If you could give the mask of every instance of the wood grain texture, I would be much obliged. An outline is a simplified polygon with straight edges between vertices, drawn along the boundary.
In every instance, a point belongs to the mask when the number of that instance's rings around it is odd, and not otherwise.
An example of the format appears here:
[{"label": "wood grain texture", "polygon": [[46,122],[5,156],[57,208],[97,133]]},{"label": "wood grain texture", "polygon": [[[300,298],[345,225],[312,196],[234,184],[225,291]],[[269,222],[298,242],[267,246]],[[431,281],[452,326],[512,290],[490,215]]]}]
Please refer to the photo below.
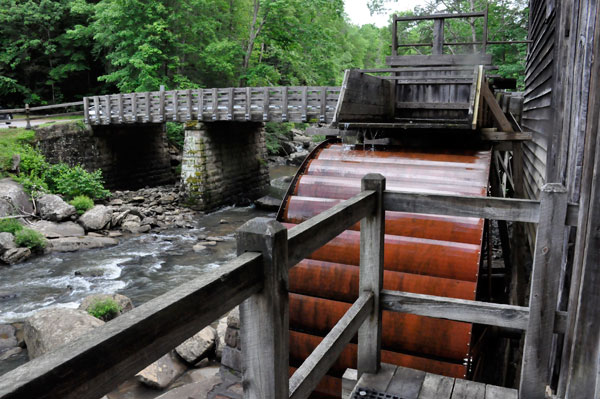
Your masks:
[{"label": "wood grain texture", "polygon": [[480,383],[461,379],[456,379],[451,399],[485,399],[485,394],[486,388],[485,384]]},{"label": "wood grain texture", "polygon": [[215,270],[207,272],[200,277],[182,285],[122,315],[118,318],[96,329],[49,354],[35,359],[0,377],[0,397],[4,399],[30,398],[45,399],[96,399],[113,390],[117,385],[126,380],[231,309],[242,301],[262,288],[261,273],[262,256],[257,253],[246,253]]},{"label": "wood grain texture", "polygon": [[419,394],[418,399],[450,399],[453,390],[454,384],[455,379],[454,378],[427,373],[425,377]]},{"label": "wood grain texture", "polygon": [[426,373],[423,371],[413,369],[399,366],[387,389],[388,392],[399,396],[404,399],[418,399],[418,398]]}]

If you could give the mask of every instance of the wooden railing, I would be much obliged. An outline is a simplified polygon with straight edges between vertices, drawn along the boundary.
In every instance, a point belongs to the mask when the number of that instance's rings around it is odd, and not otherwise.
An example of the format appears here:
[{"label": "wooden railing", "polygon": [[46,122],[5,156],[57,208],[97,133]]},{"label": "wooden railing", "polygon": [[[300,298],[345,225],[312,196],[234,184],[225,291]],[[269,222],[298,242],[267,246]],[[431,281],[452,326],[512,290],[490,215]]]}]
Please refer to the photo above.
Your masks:
[{"label": "wooden railing", "polygon": [[194,120],[209,122],[222,121],[249,121],[264,122],[268,121],[285,122],[309,122],[328,123],[332,121],[340,90],[339,87],[284,86],[280,87],[215,88],[207,89],[196,89],[104,95],[84,98],[84,119],[87,124],[160,123],[168,121],[184,122]]},{"label": "wooden railing", "polygon": [[[546,184],[542,189],[540,201],[445,195],[434,195],[386,191],[384,177],[370,174],[362,179],[362,192],[288,231],[279,222],[264,218],[253,219],[240,228],[237,233],[238,257],[222,266],[123,315],[62,348],[36,359],[0,377],[0,398],[60,398],[97,399],[235,306],[240,304],[241,345],[243,349],[244,397],[256,399],[307,398],[353,336],[358,332],[358,373],[376,373],[380,366],[381,342],[381,310],[387,310],[495,326],[515,328],[526,331],[520,390],[521,398],[542,399],[549,380],[547,371],[553,334],[565,330],[566,313],[556,311],[559,271],[565,226],[576,224],[577,205],[568,205],[565,187],[557,184]],[[529,307],[472,301],[386,290],[382,290],[385,210],[498,219],[539,224],[533,264]],[[288,269],[358,221],[361,221],[360,266],[360,296],[289,380],[288,375],[289,356]]]},{"label": "wooden railing", "polygon": [[60,113],[50,114],[45,113],[41,115],[32,115],[32,113],[43,111],[53,110],[63,108],[75,108],[83,106],[84,102],[80,101],[74,102],[57,104],[34,107],[30,107],[27,103],[24,108],[4,109],[0,109],[0,114],[8,114],[12,115],[17,114],[25,114],[26,128],[30,129],[31,127],[30,120],[45,119],[55,117],[83,115],[83,110],[77,111],[69,111]]}]

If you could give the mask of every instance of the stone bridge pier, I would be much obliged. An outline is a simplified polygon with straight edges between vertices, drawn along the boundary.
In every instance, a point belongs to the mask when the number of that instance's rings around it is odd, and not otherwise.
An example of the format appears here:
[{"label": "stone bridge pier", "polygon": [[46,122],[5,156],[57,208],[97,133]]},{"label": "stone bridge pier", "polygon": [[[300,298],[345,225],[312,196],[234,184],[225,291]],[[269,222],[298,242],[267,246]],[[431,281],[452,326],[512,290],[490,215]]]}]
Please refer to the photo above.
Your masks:
[{"label": "stone bridge pier", "polygon": [[269,186],[269,172],[266,159],[267,155],[264,127],[263,123],[247,122],[192,122],[186,123],[184,148],[181,172],[181,177],[189,205],[200,210],[211,210],[223,205],[236,203],[241,204],[247,203],[263,195]]}]

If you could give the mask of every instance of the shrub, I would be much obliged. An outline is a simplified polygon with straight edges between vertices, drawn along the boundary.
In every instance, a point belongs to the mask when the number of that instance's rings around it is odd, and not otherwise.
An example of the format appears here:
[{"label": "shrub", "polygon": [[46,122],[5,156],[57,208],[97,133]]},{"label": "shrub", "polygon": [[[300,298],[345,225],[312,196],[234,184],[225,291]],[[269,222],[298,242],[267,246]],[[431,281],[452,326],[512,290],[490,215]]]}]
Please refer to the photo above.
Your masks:
[{"label": "shrub", "polygon": [[117,302],[111,299],[110,299],[96,301],[88,308],[87,312],[91,315],[95,317],[104,321],[109,321],[116,317],[122,309]]},{"label": "shrub", "polygon": [[23,228],[15,233],[15,242],[18,246],[23,247],[27,247],[33,250],[40,250],[46,247],[46,240],[42,234],[34,230],[26,228]]},{"label": "shrub", "polygon": [[7,232],[13,234],[23,229],[23,226],[18,220],[14,219],[0,219],[0,232]]},{"label": "shrub", "polygon": [[179,123],[171,122],[166,122],[167,135],[168,141],[176,147],[181,150],[183,149],[185,134],[185,129],[183,124]]},{"label": "shrub", "polygon": [[28,174],[23,173],[17,176],[12,177],[15,181],[21,184],[25,190],[29,194],[37,192],[48,192],[48,187],[45,180],[37,175],[33,171]]},{"label": "shrub", "polygon": [[293,127],[293,123],[283,123],[269,122],[265,124],[265,138],[267,150],[270,155],[275,155],[279,153],[281,146],[279,141],[289,135]]},{"label": "shrub", "polygon": [[104,183],[102,177],[102,171],[99,169],[93,172],[87,172],[84,168],[79,165],[72,167],[65,166],[64,164],[58,164],[55,170],[48,175],[47,179],[51,181],[50,187],[53,192],[63,195],[68,199],[72,199],[77,196],[84,195],[92,199],[104,199],[110,195],[110,191],[104,189]]},{"label": "shrub", "polygon": [[81,215],[94,206],[94,204],[93,200],[88,197],[84,195],[79,195],[74,198],[74,199],[70,201],[70,204],[74,206],[76,209],[78,214]]}]

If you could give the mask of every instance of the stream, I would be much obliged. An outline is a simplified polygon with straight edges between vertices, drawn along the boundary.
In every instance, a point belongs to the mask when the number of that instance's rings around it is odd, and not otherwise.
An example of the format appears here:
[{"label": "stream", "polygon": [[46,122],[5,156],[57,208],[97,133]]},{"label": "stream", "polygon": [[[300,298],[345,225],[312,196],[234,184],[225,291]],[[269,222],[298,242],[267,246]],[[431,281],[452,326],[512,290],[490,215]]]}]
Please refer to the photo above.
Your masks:
[{"label": "stream", "polygon": [[[58,306],[76,308],[87,295],[106,293],[118,293],[129,297],[138,306],[196,277],[205,271],[216,268],[236,256],[235,230],[254,217],[275,217],[275,213],[250,207],[227,207],[210,214],[199,216],[193,229],[172,229],[138,235],[124,235],[118,245],[106,248],[68,253],[51,253],[11,267],[0,267],[0,324],[22,321],[40,309]],[[219,237],[223,240],[197,254],[192,248],[199,240],[200,235]],[[0,363],[0,375],[26,361],[26,351],[22,354]],[[295,174],[297,167],[282,166],[271,169],[271,180]]]}]

